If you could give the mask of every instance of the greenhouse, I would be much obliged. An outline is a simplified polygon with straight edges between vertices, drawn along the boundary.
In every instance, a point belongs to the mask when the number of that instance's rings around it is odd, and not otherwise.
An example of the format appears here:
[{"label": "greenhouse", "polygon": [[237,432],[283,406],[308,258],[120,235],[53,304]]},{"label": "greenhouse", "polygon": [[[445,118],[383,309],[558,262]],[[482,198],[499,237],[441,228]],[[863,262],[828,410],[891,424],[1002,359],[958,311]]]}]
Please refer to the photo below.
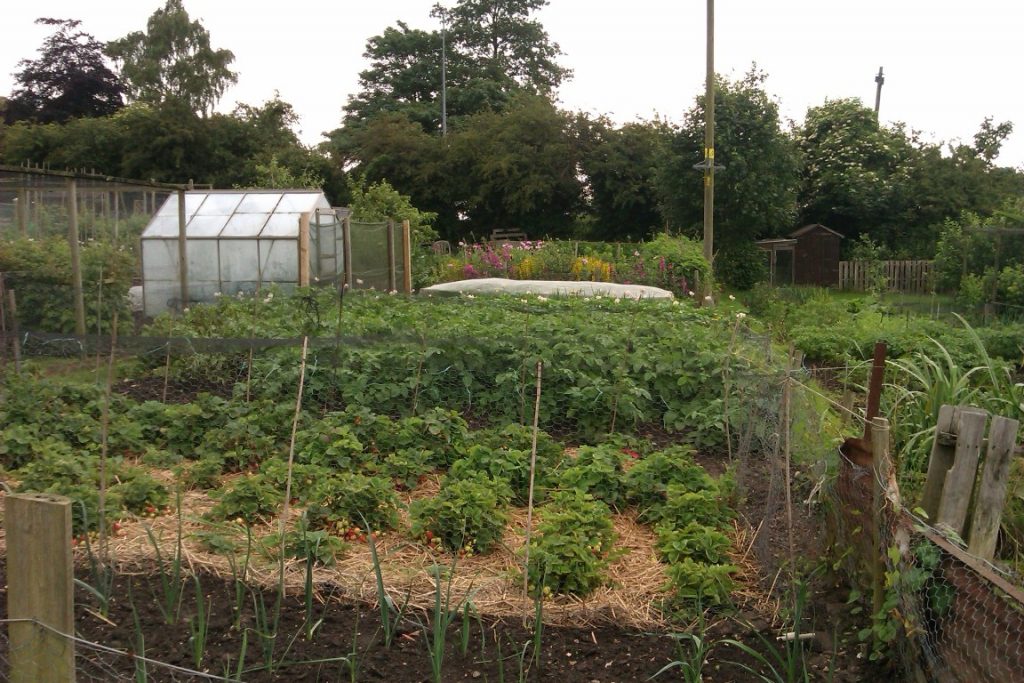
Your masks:
[{"label": "greenhouse", "polygon": [[[272,283],[285,290],[336,277],[342,265],[342,223],[348,216],[347,209],[333,209],[322,192],[306,190],[200,190],[169,196],[141,234],[143,285],[143,308],[147,317],[182,308],[182,292],[187,289],[187,302],[211,301],[215,296],[251,292]],[[183,226],[185,237],[185,264],[182,268],[179,239]],[[184,227],[179,218],[179,208],[183,198]]]}]

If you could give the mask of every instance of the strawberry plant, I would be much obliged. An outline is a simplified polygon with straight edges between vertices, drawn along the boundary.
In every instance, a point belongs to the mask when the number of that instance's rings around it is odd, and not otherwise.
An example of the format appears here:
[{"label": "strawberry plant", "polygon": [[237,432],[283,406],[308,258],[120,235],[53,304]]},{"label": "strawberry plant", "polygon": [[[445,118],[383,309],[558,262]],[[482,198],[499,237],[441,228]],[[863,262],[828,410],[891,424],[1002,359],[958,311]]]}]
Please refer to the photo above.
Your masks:
[{"label": "strawberry plant", "polygon": [[414,501],[410,508],[413,535],[432,542],[434,538],[440,539],[437,543],[454,552],[486,553],[501,539],[507,520],[506,506],[511,493],[503,483],[479,474],[459,479],[446,477],[436,497]]},{"label": "strawberry plant", "polygon": [[540,522],[531,540],[528,573],[528,583],[532,592],[544,594],[569,594],[585,596],[605,582],[604,573],[611,558],[611,550],[615,537],[609,509],[603,502],[595,500],[590,494],[579,491],[562,491],[552,494],[550,502],[538,509]]},{"label": "strawberry plant", "polygon": [[627,456],[618,446],[603,445],[595,447],[580,446],[573,464],[561,473],[558,482],[560,488],[581,491],[591,494],[596,500],[602,501],[611,507],[616,508],[624,501],[623,462]]},{"label": "strawberry plant", "polygon": [[147,472],[139,468],[130,468],[121,472],[118,477],[119,483],[110,487],[109,492],[119,497],[125,509],[133,513],[153,515],[164,510],[168,506],[169,498],[167,489]]},{"label": "strawberry plant", "polygon": [[357,467],[365,461],[363,444],[356,437],[349,426],[329,423],[325,425],[312,427],[303,431],[301,437],[296,435],[297,445],[296,459],[298,462],[334,470],[348,471]]},{"label": "strawberry plant", "polygon": [[625,477],[625,484],[629,501],[645,511],[664,503],[669,485],[674,484],[680,485],[691,491],[697,491],[714,486],[714,481],[701,466],[697,465],[693,459],[694,450],[688,446],[675,446],[652,454],[642,459],[628,471]]},{"label": "strawberry plant", "polygon": [[679,529],[685,528],[693,522],[704,526],[720,528],[736,515],[722,499],[716,488],[700,490],[695,492],[680,484],[669,484],[666,499],[663,504],[652,507],[645,511],[641,517]]},{"label": "strawberry plant", "polygon": [[276,513],[282,497],[271,485],[267,483],[262,475],[245,474],[237,478],[223,491],[210,492],[219,501],[207,515],[212,520],[243,520],[251,525]]},{"label": "strawberry plant", "polygon": [[383,461],[374,470],[382,476],[387,476],[395,482],[395,486],[401,490],[412,490],[419,482],[421,477],[433,470],[431,463],[435,459],[432,451],[420,448],[405,448],[386,456]]},{"label": "strawberry plant", "polygon": [[679,528],[668,525],[661,525],[656,530],[658,536],[657,549],[662,561],[670,565],[675,565],[687,558],[706,564],[717,564],[723,562],[731,545],[729,538],[719,531],[696,522],[692,522],[683,527]]},{"label": "strawberry plant", "polygon": [[668,582],[666,587],[677,601],[694,602],[702,606],[723,605],[728,603],[733,584],[731,576],[739,568],[728,564],[705,564],[686,557],[681,562],[668,566]]},{"label": "strawberry plant", "polygon": [[[471,478],[481,473],[493,479],[504,481],[512,491],[514,503],[523,505],[527,503],[529,484],[530,458],[529,451],[501,448],[497,449],[482,445],[474,445],[469,447],[465,456],[455,461],[450,468],[448,476],[453,479]],[[544,476],[538,476],[539,483],[543,481]],[[535,498],[540,497],[535,490]]]},{"label": "strawberry plant", "polygon": [[186,489],[216,489],[220,484],[221,476],[224,470],[224,459],[218,456],[207,454],[200,459],[177,467],[175,471],[178,480]]},{"label": "strawberry plant", "polygon": [[[336,557],[348,548],[345,542],[323,530],[313,530],[308,527],[308,520],[304,517],[299,520],[297,528],[286,532],[284,541],[284,550],[286,557],[304,561],[308,559],[314,564],[325,566],[331,566],[336,562]],[[265,552],[271,557],[275,557],[280,553],[281,545],[281,538],[279,533],[275,532],[262,539],[261,544]]]},{"label": "strawberry plant", "polygon": [[347,528],[369,525],[372,529],[380,531],[392,529],[397,525],[399,502],[390,480],[382,477],[369,477],[355,473],[341,472],[313,483],[308,499],[314,501],[306,511],[312,528],[319,529],[334,525],[341,525]]}]

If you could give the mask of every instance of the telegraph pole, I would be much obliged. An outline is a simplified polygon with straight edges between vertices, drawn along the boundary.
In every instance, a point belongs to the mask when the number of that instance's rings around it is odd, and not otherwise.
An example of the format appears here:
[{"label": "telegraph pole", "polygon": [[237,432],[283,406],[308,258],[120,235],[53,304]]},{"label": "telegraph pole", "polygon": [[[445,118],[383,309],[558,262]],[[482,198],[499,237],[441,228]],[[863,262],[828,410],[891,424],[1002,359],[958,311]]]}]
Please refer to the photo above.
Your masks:
[{"label": "telegraph pole", "polygon": [[880,66],[878,73],[875,78],[875,81],[877,85],[876,90],[876,98],[874,111],[877,119],[879,114],[881,92],[884,81],[883,67]]},{"label": "telegraph pole", "polygon": [[442,22],[442,33],[441,31],[442,45],[441,74],[441,131],[442,137],[446,137],[447,129],[446,85],[446,15],[442,14],[441,20]]},{"label": "telegraph pole", "polygon": [[715,155],[714,150],[715,100],[714,43],[714,0],[707,0],[707,39],[705,112],[706,116],[704,150],[704,255],[710,264],[713,258],[714,230],[713,224]]}]

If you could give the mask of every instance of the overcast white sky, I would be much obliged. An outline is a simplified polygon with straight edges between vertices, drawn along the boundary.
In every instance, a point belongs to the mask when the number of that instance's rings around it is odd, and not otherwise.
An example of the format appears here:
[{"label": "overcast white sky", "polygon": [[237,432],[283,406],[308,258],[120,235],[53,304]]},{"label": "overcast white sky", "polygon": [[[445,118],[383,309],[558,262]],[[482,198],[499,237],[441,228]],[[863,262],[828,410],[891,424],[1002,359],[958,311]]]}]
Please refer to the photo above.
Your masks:
[{"label": "overcast white sky", "polygon": [[[1003,165],[1024,166],[1024,95],[1020,73],[1024,63],[1024,1],[1011,0],[718,0],[716,7],[716,70],[737,77],[755,62],[769,74],[767,89],[779,99],[784,116],[801,122],[807,108],[830,98],[857,96],[873,107],[878,66],[886,68],[881,107],[882,121],[902,121],[936,139],[970,141],[985,116],[1013,121],[1017,128],[998,160]],[[230,0],[185,0],[185,8],[211,32],[214,46],[233,50],[239,81],[219,105],[229,111],[237,100],[258,105],[278,91],[301,115],[302,139],[309,144],[320,140],[320,133],[337,127],[344,102],[356,88],[366,39],[401,19],[419,29],[435,26],[428,10],[435,0],[296,0],[269,2]],[[560,62],[576,74],[558,93],[563,107],[608,115],[620,122],[659,115],[677,122],[703,87],[705,44],[705,0],[554,0],[538,16],[565,53]],[[161,0],[38,0],[5,4],[0,31],[0,93],[9,93],[19,59],[33,57],[48,31],[32,22],[39,16],[82,19],[84,29],[105,42],[142,28]]]}]

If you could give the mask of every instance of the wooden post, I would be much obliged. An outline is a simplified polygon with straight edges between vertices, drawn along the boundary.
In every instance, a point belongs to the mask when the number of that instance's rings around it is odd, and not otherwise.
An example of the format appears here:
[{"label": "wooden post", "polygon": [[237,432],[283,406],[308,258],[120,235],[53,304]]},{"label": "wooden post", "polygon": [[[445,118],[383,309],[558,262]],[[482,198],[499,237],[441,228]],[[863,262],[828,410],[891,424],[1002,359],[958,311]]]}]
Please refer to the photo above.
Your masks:
[{"label": "wooden post", "polygon": [[71,501],[63,497],[46,494],[7,494],[5,501],[5,522],[7,553],[7,617],[12,620],[34,620],[12,622],[9,626],[9,645],[10,674],[12,683],[71,683],[75,680],[74,642],[57,633],[72,635],[74,631],[72,548],[71,543],[72,517]]},{"label": "wooden post", "polygon": [[874,554],[872,558],[873,613],[877,614],[881,611],[884,600],[884,586],[886,550],[883,546],[882,528],[887,522],[884,512],[885,504],[885,484],[888,480],[891,467],[889,452],[889,423],[885,418],[875,417],[872,421],[871,435],[873,483],[872,525]]},{"label": "wooden post", "polygon": [[351,232],[351,218],[347,216],[343,219],[342,226],[342,251],[344,275],[344,286],[349,289],[353,288],[354,280],[352,269]]},{"label": "wooden post", "polygon": [[10,319],[10,329],[12,341],[14,363],[16,373],[20,374],[21,366],[21,354],[15,292],[13,289],[6,290],[7,306],[7,313]]},{"label": "wooden post", "polygon": [[115,189],[113,196],[113,235],[115,243],[118,240],[119,236],[120,202],[121,204],[121,193],[119,189]]},{"label": "wooden post", "polygon": [[1019,421],[996,415],[992,421],[990,429],[983,473],[973,514],[971,529],[968,539],[968,551],[972,554],[989,560],[993,558],[1006,497],[1010,467],[1014,451]]},{"label": "wooden post", "polygon": [[402,242],[403,264],[403,291],[407,294],[412,294],[412,277],[411,254],[411,237],[410,222],[407,220],[402,220]]},{"label": "wooden post", "polygon": [[988,416],[985,411],[962,409],[959,418],[957,442],[953,467],[946,474],[936,520],[938,524],[946,526],[958,535],[962,535],[974,486],[980,454]]},{"label": "wooden post", "polygon": [[84,297],[80,257],[80,245],[78,223],[77,183],[74,178],[68,180],[69,202],[69,233],[68,237],[71,254],[71,262],[75,320],[75,333],[83,336],[86,332]]},{"label": "wooden post", "polygon": [[887,346],[884,342],[876,342],[874,350],[865,417],[865,425],[863,437],[865,441],[871,441],[871,427],[872,421],[878,414],[884,374]]},{"label": "wooden post", "polygon": [[397,290],[397,279],[395,257],[395,226],[394,221],[388,220],[386,229],[387,251],[388,279],[388,291],[392,292]]},{"label": "wooden post", "polygon": [[300,214],[299,220],[298,262],[298,286],[303,287],[308,287],[310,283],[310,212]]},{"label": "wooden post", "polygon": [[[185,194],[185,190],[178,190],[178,236],[179,270],[181,311],[188,307],[189,295],[187,258],[186,216],[185,212],[186,208]],[[155,193],[153,193],[153,204],[155,208]]]},{"label": "wooden post", "polygon": [[28,208],[27,193],[25,189],[19,188],[17,192],[16,205],[16,217],[19,235],[22,237],[27,237]]},{"label": "wooden post", "polygon": [[930,456],[927,475],[921,499],[920,506],[928,516],[929,522],[936,519],[942,494],[942,489],[947,473],[953,465],[955,453],[955,441],[953,437],[958,424],[959,410],[950,405],[943,405],[940,409]]}]

